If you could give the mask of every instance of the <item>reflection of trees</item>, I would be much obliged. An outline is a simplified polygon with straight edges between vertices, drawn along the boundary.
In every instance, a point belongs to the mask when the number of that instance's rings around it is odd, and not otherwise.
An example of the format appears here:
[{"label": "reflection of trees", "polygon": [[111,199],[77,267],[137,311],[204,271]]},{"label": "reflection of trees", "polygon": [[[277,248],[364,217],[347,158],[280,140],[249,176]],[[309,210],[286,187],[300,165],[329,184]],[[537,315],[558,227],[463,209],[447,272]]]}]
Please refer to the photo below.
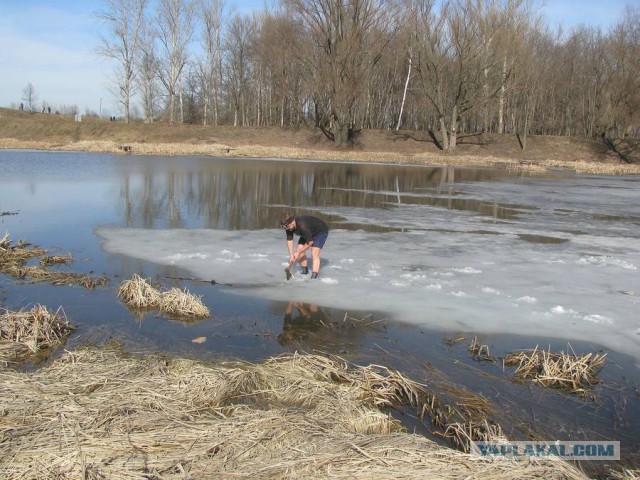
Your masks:
[{"label": "reflection of trees", "polygon": [[191,227],[225,229],[273,228],[277,223],[281,210],[268,207],[275,205],[289,206],[302,209],[307,206],[345,206],[365,208],[389,208],[392,203],[426,204],[444,208],[474,211],[497,218],[507,218],[510,207],[471,199],[457,198],[456,183],[495,180],[505,177],[509,173],[493,170],[454,169],[450,167],[422,168],[373,165],[318,164],[239,160],[176,160],[172,162],[144,162],[136,172],[123,171],[120,203],[125,225],[150,228],[178,228]]}]

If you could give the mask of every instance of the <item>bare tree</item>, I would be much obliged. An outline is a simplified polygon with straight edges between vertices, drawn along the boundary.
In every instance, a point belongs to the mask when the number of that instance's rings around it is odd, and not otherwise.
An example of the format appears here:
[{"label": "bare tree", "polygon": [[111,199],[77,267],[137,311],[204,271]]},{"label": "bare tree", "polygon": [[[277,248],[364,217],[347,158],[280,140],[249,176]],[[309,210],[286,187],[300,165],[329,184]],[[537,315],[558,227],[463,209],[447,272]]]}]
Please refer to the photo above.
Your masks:
[{"label": "bare tree", "polygon": [[175,120],[175,104],[176,96],[180,94],[179,90],[181,77],[186,64],[188,55],[187,48],[191,41],[194,31],[194,22],[195,10],[193,0],[159,0],[158,6],[156,28],[156,36],[160,45],[158,60],[158,75],[167,92],[167,104],[169,123],[173,124]]},{"label": "bare tree", "polygon": [[154,44],[155,39],[153,31],[149,25],[145,24],[140,36],[140,47],[136,61],[136,65],[138,73],[136,84],[137,83],[141,98],[145,121],[151,124],[155,119],[159,110],[160,88],[158,81],[158,70],[159,72],[158,60],[155,53]]},{"label": "bare tree", "polygon": [[198,11],[202,23],[201,44],[204,54],[204,59],[200,66],[200,74],[204,103],[203,122],[204,126],[212,119],[215,126],[218,122],[218,101],[222,70],[221,66],[222,60],[221,56],[222,46],[222,16],[225,6],[224,0],[199,0]]},{"label": "bare tree", "polygon": [[227,81],[227,89],[234,126],[249,124],[248,115],[248,103],[250,83],[250,78],[252,74],[252,61],[256,28],[256,23],[254,18],[242,15],[236,15],[231,19],[225,45],[227,57],[226,65]]},{"label": "bare tree", "polygon": [[134,63],[138,53],[140,41],[140,34],[142,27],[147,0],[106,0],[105,9],[98,12],[97,17],[107,25],[110,36],[101,38],[101,43],[96,52],[101,56],[115,61],[115,72],[118,100],[122,107],[126,123],[130,122],[130,110],[131,98],[133,94],[136,71]]},{"label": "bare tree", "polygon": [[606,102],[607,110],[603,112],[602,127],[605,136],[623,138],[632,134],[637,134],[640,122],[640,7],[627,6],[621,20],[615,25],[610,34],[607,43],[607,62],[608,72],[607,79],[608,89],[606,93]]},{"label": "bare tree", "polygon": [[29,81],[22,91],[22,100],[25,102],[27,111],[34,112],[36,107],[36,104],[38,100],[38,96],[32,83]]},{"label": "bare tree", "polygon": [[307,37],[313,48],[309,57],[304,59],[309,67],[308,77],[314,82],[316,117],[317,125],[336,146],[345,146],[351,143],[355,131],[354,118],[356,108],[367,86],[367,80],[378,60],[391,35],[395,32],[396,27],[393,23],[394,4],[390,1],[380,0],[285,0],[287,4],[308,33]]},{"label": "bare tree", "polygon": [[302,75],[300,63],[296,57],[296,51],[300,52],[301,38],[299,28],[285,12],[280,13],[266,13],[260,17],[260,23],[255,51],[261,74],[261,79],[266,113],[262,116],[267,124],[275,124],[282,126],[295,124],[299,120]]},{"label": "bare tree", "polygon": [[512,72],[512,59],[504,53],[509,30],[513,28],[513,20],[526,3],[521,0],[509,0],[505,2],[497,0],[450,0],[442,3],[436,13],[434,0],[414,2],[416,36],[417,68],[421,82],[422,91],[436,111],[441,137],[441,147],[446,151],[455,149],[461,120],[465,115],[499,95]]}]

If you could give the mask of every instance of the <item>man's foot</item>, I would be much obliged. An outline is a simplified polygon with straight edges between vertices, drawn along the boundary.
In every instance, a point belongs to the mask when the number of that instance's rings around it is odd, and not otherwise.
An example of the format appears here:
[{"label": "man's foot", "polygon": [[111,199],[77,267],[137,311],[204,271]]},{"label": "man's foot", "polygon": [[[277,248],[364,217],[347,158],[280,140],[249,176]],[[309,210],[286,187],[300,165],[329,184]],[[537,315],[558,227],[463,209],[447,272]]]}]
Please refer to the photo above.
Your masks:
[{"label": "man's foot", "polygon": [[309,272],[308,267],[302,267],[301,269],[301,273],[304,274],[308,274]]},{"label": "man's foot", "polygon": [[317,279],[318,275],[318,272],[312,272],[311,279]]}]

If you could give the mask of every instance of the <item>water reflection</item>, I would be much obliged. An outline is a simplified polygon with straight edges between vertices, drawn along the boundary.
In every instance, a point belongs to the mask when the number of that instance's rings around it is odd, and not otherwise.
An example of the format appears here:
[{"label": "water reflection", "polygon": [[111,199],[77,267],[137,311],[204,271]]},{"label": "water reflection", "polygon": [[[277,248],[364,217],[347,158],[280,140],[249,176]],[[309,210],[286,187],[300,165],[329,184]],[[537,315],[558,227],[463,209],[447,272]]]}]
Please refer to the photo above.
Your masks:
[{"label": "water reflection", "polygon": [[278,336],[278,340],[281,345],[291,344],[294,339],[304,339],[309,333],[317,331],[326,326],[330,321],[322,309],[315,304],[307,304],[302,302],[290,301],[287,305],[285,309],[284,319],[282,333]]},{"label": "water reflection", "polygon": [[387,317],[378,318],[371,314],[361,315],[356,312],[347,312],[343,310],[321,307],[316,304],[297,301],[292,300],[285,304],[282,326],[282,330],[277,337],[279,344],[291,350],[300,349],[306,351],[319,350],[336,354],[359,352],[366,350],[371,338],[386,333]]},{"label": "water reflection", "polygon": [[[344,206],[383,209],[399,204],[431,205],[442,208],[471,211],[497,219],[511,219],[530,207],[505,204],[470,197],[464,198],[464,192],[458,190],[458,184],[467,182],[495,180],[514,175],[504,171],[484,169],[455,169],[451,167],[427,167],[400,168],[389,165],[343,165],[319,163],[300,163],[247,160],[201,159],[181,162],[162,168],[144,161],[132,167],[125,165],[122,170],[120,201],[125,225],[149,228],[159,227],[178,228],[198,227],[220,229],[248,229],[271,228],[276,225],[282,206],[308,207]],[[193,219],[199,219],[199,224],[193,225]]]}]

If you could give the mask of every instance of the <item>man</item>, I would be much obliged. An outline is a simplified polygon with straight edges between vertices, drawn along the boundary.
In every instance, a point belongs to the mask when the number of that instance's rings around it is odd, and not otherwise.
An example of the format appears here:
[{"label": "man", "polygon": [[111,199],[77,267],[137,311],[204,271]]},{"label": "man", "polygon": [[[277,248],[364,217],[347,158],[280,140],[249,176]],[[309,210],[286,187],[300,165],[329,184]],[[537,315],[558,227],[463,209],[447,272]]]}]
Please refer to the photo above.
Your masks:
[{"label": "man", "polygon": [[[295,217],[288,213],[283,213],[281,220],[281,225],[286,231],[287,245],[290,257],[290,265],[293,265],[296,261],[300,264],[303,274],[308,274],[308,260],[306,254],[307,250],[311,250],[312,262],[312,273],[311,278],[316,280],[320,267],[320,254],[323,247],[328,236],[329,228],[325,222],[319,218],[312,216],[299,216]],[[294,251],[293,243],[294,233],[300,236],[296,250]]]}]

